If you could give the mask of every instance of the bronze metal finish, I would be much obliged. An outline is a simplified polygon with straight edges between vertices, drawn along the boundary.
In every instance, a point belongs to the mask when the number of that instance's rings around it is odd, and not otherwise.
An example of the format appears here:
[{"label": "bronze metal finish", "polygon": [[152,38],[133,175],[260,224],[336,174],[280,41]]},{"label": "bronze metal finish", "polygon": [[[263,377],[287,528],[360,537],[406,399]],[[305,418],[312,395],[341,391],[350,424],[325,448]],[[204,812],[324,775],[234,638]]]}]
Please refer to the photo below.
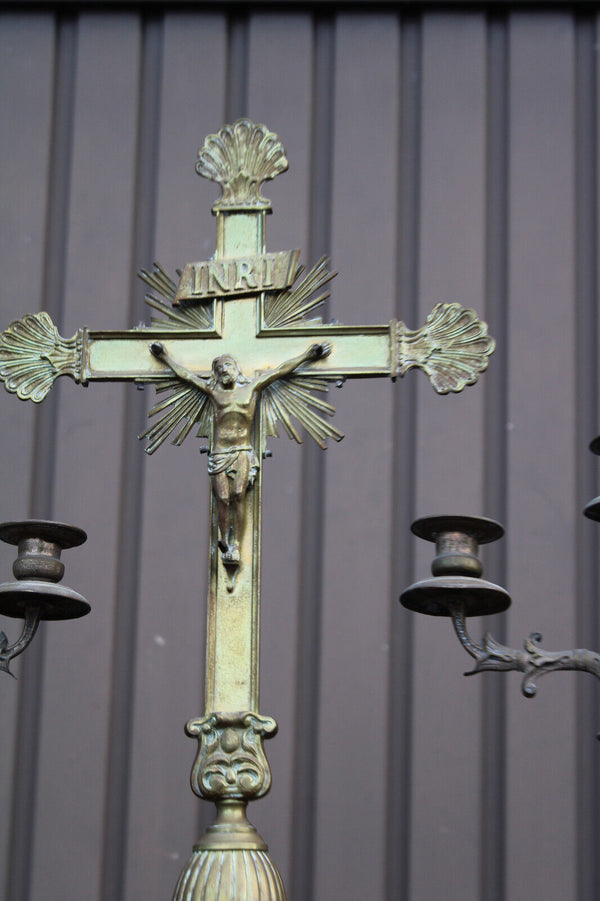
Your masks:
[{"label": "bronze metal finish", "polygon": [[[527,697],[534,697],[537,691],[536,679],[548,673],[563,670],[585,671],[600,678],[600,654],[586,649],[575,649],[564,651],[546,651],[540,646],[541,634],[535,631],[523,642],[523,649],[514,649],[501,644],[487,631],[480,642],[474,641],[467,630],[465,617],[500,612],[510,605],[510,596],[501,588],[481,579],[481,565],[478,558],[478,544],[496,540],[505,532],[500,524],[484,518],[464,516],[438,516],[416,520],[411,527],[414,534],[429,541],[435,541],[437,554],[432,564],[433,578],[416,583],[401,593],[400,602],[407,608],[417,612],[451,617],[456,634],[463,647],[476,660],[474,668],[465,675],[488,671],[504,671],[515,670],[523,673],[522,692]],[[585,507],[584,513],[592,519],[600,519],[600,499],[597,498]],[[591,450],[600,454],[600,436],[592,443]]]},{"label": "bronze metal finish", "polygon": [[534,697],[537,691],[536,679],[544,674],[561,670],[573,670],[586,671],[600,678],[600,654],[584,649],[577,649],[562,651],[545,651],[539,644],[543,636],[535,631],[523,642],[523,650],[510,648],[501,644],[487,632],[481,642],[474,642],[469,635],[464,620],[465,614],[461,604],[457,603],[452,609],[451,615],[456,633],[462,645],[476,661],[474,669],[464,674],[469,675],[485,671],[502,671],[515,670],[525,673],[522,683],[522,692],[527,697]]},{"label": "bronze metal finish", "polygon": [[431,566],[433,577],[413,584],[401,594],[400,600],[403,606],[414,611],[436,616],[451,616],[456,603],[460,603],[465,616],[489,615],[506,610],[512,601],[504,589],[481,578],[483,568],[478,556],[478,545],[496,540],[502,536],[504,531],[501,525],[490,519],[468,516],[433,516],[416,520],[411,527],[414,535],[436,543],[436,555]]},{"label": "bronze metal finish", "polygon": [[323,322],[318,313],[332,278],[324,258],[304,274],[296,250],[266,253],[266,218],[271,202],[261,194],[262,184],[288,168],[286,153],[276,134],[246,119],[241,119],[208,136],[198,156],[196,171],[220,185],[222,195],[212,207],[216,220],[216,251],[211,259],[186,264],[177,283],[158,265],[139,274],[151,290],[145,300],[159,315],[150,325],[122,331],[79,331],[70,339],[61,338],[47,313],[28,314],[0,333],[0,377],[17,397],[41,402],[59,376],[68,375],[81,386],[95,380],[125,380],[154,384],[161,396],[150,412],[152,423],[140,437],[147,440],[146,452],[152,453],[169,437],[179,446],[191,432],[207,440],[211,491],[205,716],[189,721],[187,732],[199,742],[192,777],[193,791],[217,805],[217,820],[195,848],[175,891],[177,901],[198,901],[202,898],[254,901],[286,898],[281,881],[266,853],[266,845],[246,820],[246,804],[268,792],[271,776],[261,743],[276,732],[275,720],[259,715],[259,634],[262,472],[267,440],[282,431],[300,443],[299,424],[321,447],[344,436],[329,421],[336,410],[324,399],[329,384],[350,378],[401,377],[414,367],[424,370],[437,393],[459,392],[485,371],[495,343],[475,313],[456,303],[436,305],[421,328],[414,330],[395,320],[381,325],[351,326]]},{"label": "bronze metal finish", "polygon": [[66,586],[57,584],[63,577],[64,565],[60,559],[62,549],[81,545],[87,538],[86,532],[76,527],[49,521],[30,520],[21,522],[9,522],[0,524],[0,540],[18,546],[18,555],[13,564],[13,573],[17,581],[0,584],[0,615],[24,619],[24,626],[19,639],[10,646],[5,632],[0,632],[0,670],[10,673],[10,660],[22,653],[32,640],[41,620],[63,620],[81,617],[90,612],[90,606],[83,596]]}]

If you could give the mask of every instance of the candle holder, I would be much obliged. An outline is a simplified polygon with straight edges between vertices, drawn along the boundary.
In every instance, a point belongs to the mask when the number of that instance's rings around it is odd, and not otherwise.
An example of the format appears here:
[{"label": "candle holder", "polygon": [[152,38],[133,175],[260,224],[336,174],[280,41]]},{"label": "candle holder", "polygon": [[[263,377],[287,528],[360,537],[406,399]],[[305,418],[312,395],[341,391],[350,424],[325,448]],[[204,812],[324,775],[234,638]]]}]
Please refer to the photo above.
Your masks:
[{"label": "candle holder", "polygon": [[0,540],[18,547],[18,555],[12,566],[15,581],[0,584],[0,614],[25,620],[19,639],[10,645],[4,632],[0,632],[0,671],[13,675],[10,669],[10,661],[23,652],[31,642],[41,620],[64,620],[78,618],[90,612],[90,605],[82,595],[65,585],[58,585],[64,574],[64,565],[60,559],[62,550],[83,544],[88,537],[82,529],[62,523],[40,520],[0,523]]},{"label": "candle holder", "polygon": [[[483,570],[478,554],[478,545],[499,539],[504,533],[503,527],[493,520],[472,516],[432,516],[416,520],[410,527],[414,535],[436,543],[436,556],[432,563],[432,577],[411,585],[400,595],[400,602],[410,610],[430,615],[450,617],[460,643],[475,661],[475,667],[464,675],[488,671],[518,671],[524,673],[521,689],[526,698],[535,697],[537,690],[536,679],[548,673],[563,670],[585,671],[600,678],[600,654],[586,649],[575,649],[564,651],[546,651],[540,645],[542,634],[534,632],[523,642],[523,649],[514,649],[501,644],[487,631],[480,642],[474,641],[467,630],[466,617],[484,616],[505,611],[511,603],[511,597],[504,589],[481,578]],[[584,512],[587,517],[600,521],[600,497],[587,504]],[[590,445],[593,452],[600,454],[600,437]]]}]

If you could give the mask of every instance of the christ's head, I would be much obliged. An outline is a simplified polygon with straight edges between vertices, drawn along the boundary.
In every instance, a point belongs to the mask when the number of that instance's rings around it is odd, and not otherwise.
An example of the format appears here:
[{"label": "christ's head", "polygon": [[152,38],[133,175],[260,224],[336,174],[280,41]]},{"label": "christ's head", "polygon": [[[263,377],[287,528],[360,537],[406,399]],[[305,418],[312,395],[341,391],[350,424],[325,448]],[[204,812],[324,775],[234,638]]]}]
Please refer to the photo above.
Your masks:
[{"label": "christ's head", "polygon": [[215,358],[212,363],[212,371],[216,382],[227,388],[231,387],[236,384],[241,374],[236,359],[230,355],[225,354]]}]

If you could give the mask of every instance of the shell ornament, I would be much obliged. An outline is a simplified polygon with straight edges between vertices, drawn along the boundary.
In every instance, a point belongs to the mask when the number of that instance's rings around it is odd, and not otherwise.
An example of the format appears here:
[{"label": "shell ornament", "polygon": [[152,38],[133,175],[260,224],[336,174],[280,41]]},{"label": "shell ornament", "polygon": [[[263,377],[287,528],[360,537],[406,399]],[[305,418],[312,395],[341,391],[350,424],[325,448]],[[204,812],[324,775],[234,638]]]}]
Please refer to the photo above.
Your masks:
[{"label": "shell ornament", "polygon": [[260,190],[262,183],[287,170],[288,164],[284,149],[277,135],[269,131],[265,125],[255,124],[247,119],[239,119],[231,125],[225,125],[215,134],[209,135],[198,155],[196,166],[197,173],[220,184],[223,194],[214,206],[214,210],[227,209],[270,209],[270,201],[261,195]]},{"label": "shell ornament", "polygon": [[495,345],[493,338],[487,334],[487,324],[479,319],[473,310],[466,309],[457,303],[438,303],[428,316],[425,325],[420,329],[414,331],[407,329],[404,323],[398,323],[398,375],[402,376],[412,368],[421,368],[427,375],[436,392],[442,394],[462,391],[464,387],[475,383],[481,373],[487,368],[489,355],[493,352]]},{"label": "shell ornament", "polygon": [[31,400],[37,404],[44,399],[56,379],[61,375],[69,375],[80,382],[81,355],[81,332],[68,339],[61,338],[49,316],[45,311],[37,314],[27,314],[20,320],[11,323],[7,330],[0,334],[0,378],[5,381],[5,388],[23,400]]}]

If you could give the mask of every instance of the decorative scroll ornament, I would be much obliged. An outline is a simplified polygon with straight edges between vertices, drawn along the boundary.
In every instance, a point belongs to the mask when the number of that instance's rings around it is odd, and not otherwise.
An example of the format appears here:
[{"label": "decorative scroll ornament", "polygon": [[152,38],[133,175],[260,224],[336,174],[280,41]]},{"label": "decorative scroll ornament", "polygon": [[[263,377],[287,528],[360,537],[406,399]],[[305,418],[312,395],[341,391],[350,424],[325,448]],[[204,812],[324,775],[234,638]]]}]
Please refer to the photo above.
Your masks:
[{"label": "decorative scroll ornament", "polygon": [[524,695],[532,699],[537,693],[536,679],[548,673],[564,670],[585,671],[600,678],[600,654],[586,649],[574,649],[563,651],[546,651],[538,644],[542,639],[541,633],[533,633],[524,642],[524,650],[515,649],[502,645],[487,631],[480,643],[474,642],[468,634],[463,611],[458,608],[453,611],[452,616],[456,632],[463,646],[476,661],[474,668],[464,675],[471,675],[486,671],[507,671],[514,670],[524,673],[521,688]]},{"label": "decorative scroll ornament", "polygon": [[277,135],[269,131],[265,125],[256,124],[242,117],[231,125],[225,125],[215,134],[209,135],[198,155],[196,166],[197,173],[218,183],[222,189],[222,196],[214,205],[214,210],[226,210],[230,208],[269,209],[271,205],[269,200],[260,194],[261,184],[287,170],[288,164],[284,149]]},{"label": "decorative scroll ornament", "polygon": [[413,367],[421,368],[428,376],[436,392],[443,394],[462,391],[464,387],[476,383],[480,373],[486,370],[489,356],[494,350],[495,342],[487,332],[487,324],[478,319],[475,312],[456,303],[446,304],[438,303],[428,316],[425,325],[420,329],[411,331],[401,322],[397,324],[397,374],[402,376]]},{"label": "decorative scroll ornament", "polygon": [[9,392],[14,393],[22,400],[31,400],[36,403],[43,401],[57,378],[62,375],[69,375],[77,382],[81,381],[83,333],[80,329],[71,339],[65,339],[60,336],[49,315],[45,311],[37,314],[27,314],[20,320],[12,322],[7,329],[0,334],[0,376]]},{"label": "decorative scroll ornament", "polygon": [[277,725],[274,719],[251,712],[238,714],[213,713],[203,718],[191,719],[186,726],[187,734],[198,739],[199,746],[191,777],[192,790],[199,796],[210,800],[227,799],[240,799],[247,800],[259,798],[268,793],[271,783],[271,773],[262,745],[263,739],[276,735]]},{"label": "decorative scroll ornament", "polygon": [[479,545],[499,539],[505,533],[499,522],[487,518],[461,515],[440,515],[421,518],[412,523],[411,530],[418,537],[436,543],[436,554],[431,565],[432,577],[413,584],[402,592],[400,601],[406,608],[429,615],[450,617],[461,645],[476,662],[473,670],[466,672],[467,676],[486,671],[507,671],[514,670],[524,673],[521,689],[524,695],[530,699],[537,694],[536,679],[546,674],[564,670],[585,671],[600,679],[600,654],[587,649],[576,649],[561,651],[546,651],[540,646],[541,634],[533,633],[524,641],[523,650],[510,648],[502,644],[487,631],[479,643],[471,638],[466,625],[467,616],[485,616],[501,612],[510,605],[511,599],[504,589],[481,578],[483,570],[479,556]]}]

